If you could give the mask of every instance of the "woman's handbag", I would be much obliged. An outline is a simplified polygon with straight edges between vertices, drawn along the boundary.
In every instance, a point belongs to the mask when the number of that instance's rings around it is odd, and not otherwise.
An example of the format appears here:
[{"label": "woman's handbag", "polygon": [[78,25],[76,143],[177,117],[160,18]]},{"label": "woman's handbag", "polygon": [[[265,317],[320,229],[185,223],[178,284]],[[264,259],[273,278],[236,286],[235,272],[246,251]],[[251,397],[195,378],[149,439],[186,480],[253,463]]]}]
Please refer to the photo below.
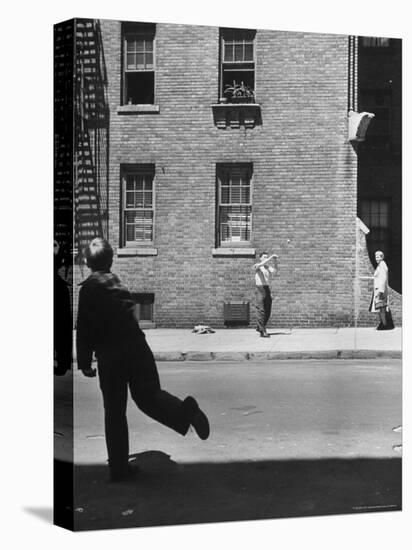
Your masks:
[{"label": "woman's handbag", "polygon": [[375,308],[378,309],[384,307],[386,305],[384,301],[381,297],[379,297],[379,296],[375,298]]}]

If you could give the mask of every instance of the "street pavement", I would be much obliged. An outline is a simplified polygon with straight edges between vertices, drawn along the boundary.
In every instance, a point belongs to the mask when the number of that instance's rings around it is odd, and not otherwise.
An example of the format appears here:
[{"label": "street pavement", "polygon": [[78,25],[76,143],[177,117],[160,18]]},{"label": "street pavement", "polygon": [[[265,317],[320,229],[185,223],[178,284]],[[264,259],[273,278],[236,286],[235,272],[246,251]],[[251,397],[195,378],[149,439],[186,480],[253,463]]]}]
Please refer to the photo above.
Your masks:
[{"label": "street pavement", "polygon": [[71,403],[63,398],[74,387],[75,457],[75,526],[78,530],[163,525],[396,510],[401,509],[401,446],[402,440],[401,361],[392,357],[369,360],[278,360],[233,362],[229,361],[191,361],[158,363],[163,388],[183,398],[190,393],[195,396],[210,418],[211,435],[208,441],[200,441],[192,431],[184,438],[143,415],[130,399],[128,405],[131,463],[139,467],[140,473],[132,483],[108,484],[102,401],[97,379],[84,378],[79,371],[55,379],[57,396],[63,409],[56,416],[57,457],[65,460],[69,446],[63,444],[69,435],[63,421]]}]

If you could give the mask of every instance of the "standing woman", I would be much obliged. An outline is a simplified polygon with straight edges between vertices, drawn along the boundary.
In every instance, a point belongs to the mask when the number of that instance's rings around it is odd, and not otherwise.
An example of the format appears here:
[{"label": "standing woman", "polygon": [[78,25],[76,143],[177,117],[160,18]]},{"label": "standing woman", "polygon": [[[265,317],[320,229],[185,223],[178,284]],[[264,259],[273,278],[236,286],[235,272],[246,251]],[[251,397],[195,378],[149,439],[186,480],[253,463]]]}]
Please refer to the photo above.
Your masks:
[{"label": "standing woman", "polygon": [[369,311],[379,313],[380,321],[377,330],[387,330],[394,327],[388,325],[387,309],[388,305],[388,268],[386,263],[384,260],[384,255],[382,251],[376,251],[375,258],[377,265],[374,275],[374,288],[370,305]]}]

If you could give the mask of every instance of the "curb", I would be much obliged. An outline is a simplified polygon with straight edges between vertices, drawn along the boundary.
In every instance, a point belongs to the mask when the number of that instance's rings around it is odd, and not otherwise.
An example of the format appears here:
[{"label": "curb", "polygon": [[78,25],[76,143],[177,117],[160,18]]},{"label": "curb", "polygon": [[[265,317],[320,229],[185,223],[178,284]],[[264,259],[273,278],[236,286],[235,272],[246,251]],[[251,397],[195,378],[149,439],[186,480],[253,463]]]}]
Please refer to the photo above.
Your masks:
[{"label": "curb", "polygon": [[206,352],[200,351],[178,352],[154,352],[155,360],[159,362],[172,362],[223,361],[247,361],[251,360],[256,361],[281,360],[301,360],[316,359],[320,360],[341,359],[377,359],[381,358],[398,359],[402,359],[402,352],[399,350],[369,350],[365,349],[357,350],[348,350],[289,351],[255,352]]}]

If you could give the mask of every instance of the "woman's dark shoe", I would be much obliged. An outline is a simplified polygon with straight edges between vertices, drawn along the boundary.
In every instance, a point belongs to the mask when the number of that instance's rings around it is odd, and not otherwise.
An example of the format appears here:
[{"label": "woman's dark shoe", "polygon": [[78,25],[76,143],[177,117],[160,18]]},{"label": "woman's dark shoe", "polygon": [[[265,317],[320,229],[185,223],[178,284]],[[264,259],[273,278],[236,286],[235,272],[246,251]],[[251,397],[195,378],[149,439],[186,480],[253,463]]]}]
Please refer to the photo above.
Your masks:
[{"label": "woman's dark shoe", "polygon": [[209,437],[210,433],[210,427],[208,419],[204,412],[200,408],[197,402],[193,397],[190,396],[185,399],[183,403],[187,413],[190,423],[193,427],[200,439],[205,440]]}]

